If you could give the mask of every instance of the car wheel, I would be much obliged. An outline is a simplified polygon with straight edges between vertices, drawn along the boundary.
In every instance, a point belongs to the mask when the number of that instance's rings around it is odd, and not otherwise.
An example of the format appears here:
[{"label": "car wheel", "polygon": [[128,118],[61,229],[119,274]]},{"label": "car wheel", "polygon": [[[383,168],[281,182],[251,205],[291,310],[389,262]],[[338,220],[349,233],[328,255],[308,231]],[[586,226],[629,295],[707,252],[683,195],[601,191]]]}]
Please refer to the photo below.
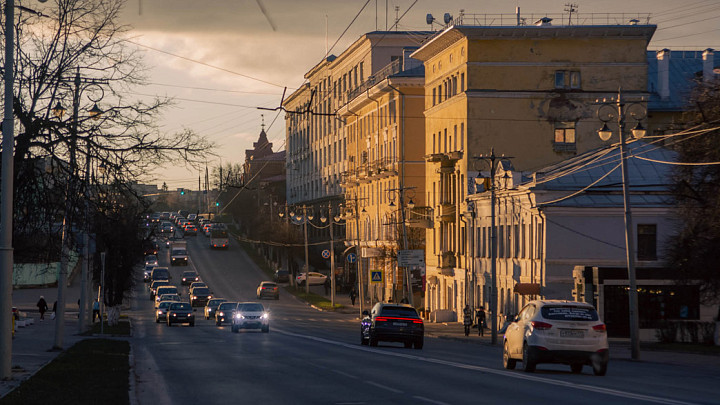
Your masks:
[{"label": "car wheel", "polygon": [[405,341],[404,343],[403,341],[404,347],[405,348],[407,349],[412,348],[413,344],[413,341]]},{"label": "car wheel", "polygon": [[421,350],[423,347],[423,338],[418,338],[414,343],[414,349],[419,350]]},{"label": "car wheel", "polygon": [[276,297],[275,295],[275,300],[279,300],[279,295],[277,295]]},{"label": "car wheel", "polygon": [[172,326],[171,322],[168,320],[167,322],[167,326],[170,327]]},{"label": "car wheel", "polygon": [[602,376],[606,375],[607,369],[607,365],[608,365],[607,361],[601,360],[593,360],[592,365],[594,375],[598,376]]},{"label": "car wheel", "polygon": [[516,365],[516,359],[511,358],[509,350],[509,345],[507,341],[505,341],[503,351],[503,365],[505,369],[511,370],[515,369]]},{"label": "car wheel", "polygon": [[571,369],[572,373],[576,374],[580,374],[581,373],[583,368],[583,364],[581,363],[573,363],[569,366],[571,366]]},{"label": "car wheel", "polygon": [[298,284],[298,286],[302,287],[303,285],[304,287],[305,282],[303,281],[299,281]]},{"label": "car wheel", "polygon": [[269,325],[265,325],[267,326],[262,327],[262,333],[268,333],[269,331]]},{"label": "car wheel", "polygon": [[535,359],[533,357],[530,353],[527,343],[526,342],[523,346],[523,368],[525,372],[534,372],[536,367]]},{"label": "car wheel", "polygon": [[368,345],[368,341],[364,336],[361,330],[361,345]]},{"label": "car wheel", "polygon": [[209,320],[209,316],[205,316],[205,320]]}]

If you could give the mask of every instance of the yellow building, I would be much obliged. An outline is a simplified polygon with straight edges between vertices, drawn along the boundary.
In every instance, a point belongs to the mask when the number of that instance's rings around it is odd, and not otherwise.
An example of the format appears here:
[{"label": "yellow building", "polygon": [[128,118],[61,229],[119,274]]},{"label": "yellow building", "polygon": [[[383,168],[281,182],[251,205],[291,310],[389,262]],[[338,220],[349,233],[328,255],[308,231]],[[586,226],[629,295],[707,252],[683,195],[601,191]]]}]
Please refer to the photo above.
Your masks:
[{"label": "yellow building", "polygon": [[[345,191],[348,245],[360,243],[364,285],[372,302],[410,300],[408,285],[414,285],[414,300],[421,301],[421,269],[416,270],[414,279],[420,283],[413,283],[404,269],[398,269],[396,257],[400,249],[425,249],[425,229],[430,223],[425,202],[424,121],[424,79],[422,63],[407,57],[414,48],[405,50],[405,55],[379,71],[337,111],[345,121],[348,135],[348,168],[343,177],[342,185]],[[380,276],[380,280],[372,280],[372,273]]]},{"label": "yellow building", "polygon": [[[502,26],[464,26],[461,21],[439,33],[411,55],[425,64],[426,197],[429,205],[434,208],[434,227],[427,232],[427,287],[425,305],[435,321],[460,320],[464,305],[477,306],[487,302],[484,277],[472,277],[467,266],[473,261],[467,247],[467,222],[465,218],[467,193],[475,193],[475,179],[481,171],[487,177],[488,166],[474,157],[492,152],[509,157],[515,171],[526,171],[560,161],[600,146],[601,142],[596,133],[601,124],[595,115],[597,99],[615,97],[621,88],[627,100],[640,102],[647,99],[647,72],[646,47],[656,27],[630,22],[626,25],[555,25],[551,19],[543,18],[534,25]],[[531,271],[518,266],[498,268],[499,277],[511,279],[516,272]],[[486,274],[489,269],[473,268],[477,275]],[[515,236],[508,232],[503,237],[510,241]]]}]

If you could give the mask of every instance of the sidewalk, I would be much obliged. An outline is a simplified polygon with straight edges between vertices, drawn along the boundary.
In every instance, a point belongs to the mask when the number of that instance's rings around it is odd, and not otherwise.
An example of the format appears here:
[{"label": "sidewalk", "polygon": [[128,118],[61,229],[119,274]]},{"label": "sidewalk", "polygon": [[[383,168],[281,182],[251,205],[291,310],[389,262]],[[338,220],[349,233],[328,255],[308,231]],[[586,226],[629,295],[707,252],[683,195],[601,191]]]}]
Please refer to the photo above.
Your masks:
[{"label": "sidewalk", "polygon": [[[0,382],[0,399],[51,361],[56,358],[61,351],[51,350],[55,342],[55,329],[56,321],[50,319],[50,312],[45,313],[45,320],[41,321],[36,304],[40,296],[44,296],[50,309],[56,300],[57,294],[57,288],[43,288],[39,289],[23,289],[13,290],[11,303],[35,322],[31,325],[17,328],[12,343],[12,379]],[[78,336],[78,314],[77,301],[80,295],[79,281],[71,286],[65,289],[66,307],[64,322],[63,347],[65,350],[86,337]]]},{"label": "sidewalk", "polygon": [[[720,356],[705,354],[652,350],[644,350],[641,347],[640,362],[699,367],[706,367],[720,371]],[[425,336],[431,338],[473,344],[483,345],[492,347],[490,330],[486,328],[483,336],[478,336],[478,329],[471,329],[469,337],[464,335],[464,326],[461,322],[433,323],[425,320]],[[609,340],[610,350],[610,358],[614,361],[631,361],[630,339],[613,338]],[[352,306],[348,295],[343,293],[336,295],[335,303],[345,306],[337,312],[355,316],[358,320],[360,319],[359,300]],[[323,287],[312,287],[311,291],[330,299],[329,295],[324,295]],[[503,334],[498,333],[497,338],[498,344],[495,346],[500,354]],[[367,302],[364,309],[370,310],[371,304]],[[498,356],[498,361],[502,360]]]}]

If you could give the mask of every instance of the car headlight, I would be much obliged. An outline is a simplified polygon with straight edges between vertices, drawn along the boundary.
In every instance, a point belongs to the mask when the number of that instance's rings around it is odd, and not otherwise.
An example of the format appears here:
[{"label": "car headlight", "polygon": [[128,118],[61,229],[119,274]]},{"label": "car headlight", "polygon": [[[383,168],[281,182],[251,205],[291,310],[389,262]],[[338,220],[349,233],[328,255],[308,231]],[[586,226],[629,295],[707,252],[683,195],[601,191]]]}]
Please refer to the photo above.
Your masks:
[{"label": "car headlight", "polygon": [[262,318],[263,319],[267,319],[269,318],[269,314],[265,313],[263,313]]},{"label": "car headlight", "polygon": [[239,313],[235,315],[235,318],[238,319],[244,319],[244,316],[241,314]]},{"label": "car headlight", "polygon": [[174,317],[177,315],[174,313],[173,313],[170,315]]},{"label": "car headlight", "polygon": [[207,298],[209,299],[207,300],[212,299],[212,295],[209,295]]},{"label": "car headlight", "polygon": [[162,311],[160,310],[158,310],[157,313],[158,315],[162,315]]},{"label": "car headlight", "polygon": [[223,315],[224,317],[224,313],[222,312],[218,312],[218,315],[222,317]]},{"label": "car headlight", "polygon": [[197,296],[193,296],[192,298],[193,300],[197,299]]}]

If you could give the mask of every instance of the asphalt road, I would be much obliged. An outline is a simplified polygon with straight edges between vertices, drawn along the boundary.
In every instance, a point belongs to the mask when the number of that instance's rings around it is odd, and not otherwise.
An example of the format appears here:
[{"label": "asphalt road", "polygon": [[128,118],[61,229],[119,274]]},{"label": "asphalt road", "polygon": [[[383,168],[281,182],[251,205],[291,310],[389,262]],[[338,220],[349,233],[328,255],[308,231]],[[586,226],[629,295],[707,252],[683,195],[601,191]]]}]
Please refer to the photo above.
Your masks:
[{"label": "asphalt road", "polygon": [[[131,313],[135,335],[131,339],[135,364],[135,398],[140,405],[161,404],[373,404],[564,403],[603,404],[611,403],[708,404],[719,402],[720,370],[700,367],[660,366],[656,363],[611,361],[607,376],[595,377],[587,366],[580,375],[572,374],[566,365],[539,365],[537,373],[503,370],[500,348],[426,337],[423,350],[406,349],[400,344],[382,344],[375,348],[359,345],[359,322],[354,315],[318,312],[283,291],[279,300],[261,301],[271,312],[270,332],[250,331],[231,333],[229,325],[217,327],[213,321],[204,320],[202,307],[198,309],[195,327],[170,327],[155,323],[152,303],[144,286],[140,286]],[[190,268],[195,268],[216,296],[235,301],[255,300],[255,288],[266,278],[234,241],[228,250],[209,250],[205,236],[187,237],[190,256]],[[171,267],[172,281],[179,286],[183,267]],[[161,265],[169,262],[169,254],[165,251],[159,254]]]}]

